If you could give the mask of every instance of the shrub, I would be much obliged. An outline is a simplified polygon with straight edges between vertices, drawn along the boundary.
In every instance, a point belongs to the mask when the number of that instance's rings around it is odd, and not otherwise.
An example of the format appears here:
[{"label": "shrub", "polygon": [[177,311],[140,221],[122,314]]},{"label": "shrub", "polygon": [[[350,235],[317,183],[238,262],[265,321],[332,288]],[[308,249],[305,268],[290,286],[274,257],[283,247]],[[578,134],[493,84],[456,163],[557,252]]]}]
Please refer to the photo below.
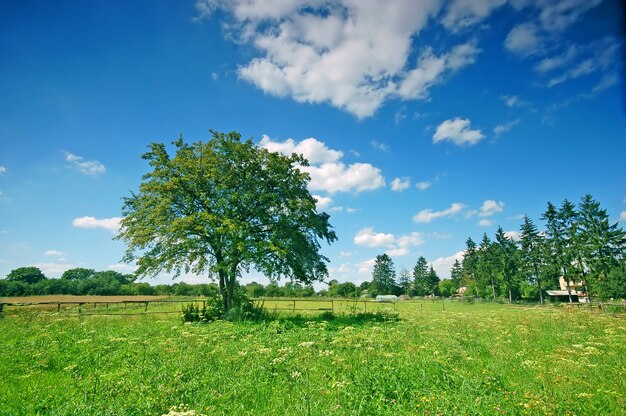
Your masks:
[{"label": "shrub", "polygon": [[183,322],[210,322],[221,319],[232,321],[258,321],[263,319],[267,316],[262,305],[256,306],[252,301],[248,299],[243,290],[237,290],[233,297],[234,306],[230,311],[226,312],[224,308],[222,296],[218,294],[208,299],[201,307],[195,303],[184,305],[181,318]]}]

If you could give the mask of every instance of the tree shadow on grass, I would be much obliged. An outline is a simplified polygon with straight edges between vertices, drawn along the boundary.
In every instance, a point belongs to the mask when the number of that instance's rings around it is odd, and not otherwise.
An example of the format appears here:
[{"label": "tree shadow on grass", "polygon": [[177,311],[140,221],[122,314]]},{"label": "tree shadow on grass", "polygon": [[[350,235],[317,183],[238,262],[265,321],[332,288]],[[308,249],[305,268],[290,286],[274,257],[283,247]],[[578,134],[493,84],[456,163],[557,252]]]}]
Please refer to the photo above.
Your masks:
[{"label": "tree shadow on grass", "polygon": [[392,311],[362,312],[357,313],[338,314],[328,311],[318,314],[304,315],[299,313],[291,314],[283,314],[269,313],[264,317],[263,321],[279,329],[286,329],[307,327],[311,325],[325,325],[328,330],[337,330],[349,326],[361,326],[376,323],[392,323],[400,320],[398,312]]}]

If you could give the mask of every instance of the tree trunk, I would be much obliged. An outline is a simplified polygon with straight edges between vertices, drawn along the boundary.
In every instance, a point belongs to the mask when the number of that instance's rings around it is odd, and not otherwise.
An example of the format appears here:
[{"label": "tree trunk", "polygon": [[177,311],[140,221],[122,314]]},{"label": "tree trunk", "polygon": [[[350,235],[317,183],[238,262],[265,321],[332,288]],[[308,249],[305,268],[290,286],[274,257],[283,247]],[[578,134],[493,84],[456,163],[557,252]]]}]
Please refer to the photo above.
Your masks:
[{"label": "tree trunk", "polygon": [[477,300],[479,298],[478,285],[477,280],[474,273],[472,275],[474,279],[475,287],[476,296]]},{"label": "tree trunk", "polygon": [[544,299],[542,291],[541,282],[538,274],[536,271],[536,276],[538,288],[540,298],[540,302],[543,307],[544,304]]},{"label": "tree trunk", "polygon": [[491,280],[492,292],[493,297],[493,301],[496,301],[496,294],[495,287],[495,283],[492,276]]},{"label": "tree trunk", "polygon": [[228,297],[226,287],[226,277],[225,273],[221,270],[218,271],[219,279],[219,290],[222,297],[223,302],[224,310],[227,311],[229,310],[228,305],[228,300],[227,302]]}]

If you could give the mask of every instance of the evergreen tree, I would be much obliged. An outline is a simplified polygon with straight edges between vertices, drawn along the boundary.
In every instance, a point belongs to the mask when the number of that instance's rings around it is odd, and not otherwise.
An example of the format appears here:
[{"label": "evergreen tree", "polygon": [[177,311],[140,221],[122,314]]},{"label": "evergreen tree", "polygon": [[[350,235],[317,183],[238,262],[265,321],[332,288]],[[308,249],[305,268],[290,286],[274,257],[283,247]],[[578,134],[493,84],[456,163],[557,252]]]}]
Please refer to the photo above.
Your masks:
[{"label": "evergreen tree", "polygon": [[409,272],[406,268],[402,267],[398,279],[398,286],[401,290],[402,294],[409,295],[411,295],[410,294],[412,290],[412,280],[411,276]]},{"label": "evergreen tree", "polygon": [[578,229],[579,233],[577,241],[579,245],[575,262],[582,274],[586,292],[588,293],[594,289],[589,286],[599,287],[609,276],[618,276],[620,273],[611,273],[612,269],[620,269],[620,260],[624,258],[626,253],[626,233],[615,223],[611,225],[606,210],[600,208],[600,204],[587,194],[580,201],[578,215]]},{"label": "evergreen tree", "polygon": [[463,277],[463,268],[457,258],[455,261],[450,271],[451,273],[451,277],[450,279],[452,282],[455,293],[461,286]]},{"label": "evergreen tree", "polygon": [[413,270],[413,291],[414,295],[419,296],[424,296],[429,293],[428,288],[428,267],[426,259],[422,256],[420,256]]},{"label": "evergreen tree", "polygon": [[374,289],[377,294],[391,294],[394,290],[395,282],[396,278],[395,269],[392,259],[386,254],[383,254],[376,257],[372,275],[372,281],[370,287]]},{"label": "evergreen tree", "polygon": [[571,290],[569,283],[570,279],[571,262],[569,258],[569,253],[567,249],[567,241],[566,232],[564,228],[565,223],[562,216],[551,202],[548,202],[546,210],[540,218],[546,222],[546,254],[565,281],[566,287],[568,294],[569,302],[572,303]]},{"label": "evergreen tree", "polygon": [[431,295],[435,296],[439,295],[439,286],[440,279],[436,272],[431,265],[428,272],[427,276],[428,292]]},{"label": "evergreen tree", "polygon": [[479,297],[478,284],[476,279],[477,267],[477,247],[475,242],[474,242],[471,237],[466,240],[466,248],[465,255],[463,261],[463,269],[466,279],[474,283],[475,292],[477,297]]},{"label": "evergreen tree", "polygon": [[536,226],[530,218],[525,215],[524,222],[521,227],[520,243],[521,253],[521,267],[526,276],[533,276],[526,279],[537,284],[541,304],[544,305],[544,300],[540,267],[542,263],[542,248],[543,238],[539,233]]},{"label": "evergreen tree", "polygon": [[494,255],[493,244],[485,232],[478,250],[477,251],[477,273],[478,275],[477,279],[490,284],[492,291],[492,299],[496,301],[496,292],[497,278],[494,266]]},{"label": "evergreen tree", "polygon": [[515,278],[517,274],[517,248],[513,240],[507,237],[504,232],[503,228],[499,226],[496,232],[495,239],[495,243],[493,246],[496,257],[496,262],[499,273],[502,278],[507,290],[509,304],[512,303],[513,297],[513,290],[516,285]]}]

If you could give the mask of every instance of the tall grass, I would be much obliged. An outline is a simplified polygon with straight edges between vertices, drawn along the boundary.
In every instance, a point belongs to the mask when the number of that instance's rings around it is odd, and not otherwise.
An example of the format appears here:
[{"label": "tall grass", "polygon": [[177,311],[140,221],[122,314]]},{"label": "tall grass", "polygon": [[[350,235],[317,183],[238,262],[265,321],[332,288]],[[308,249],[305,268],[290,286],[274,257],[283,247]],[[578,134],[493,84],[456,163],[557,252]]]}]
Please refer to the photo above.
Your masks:
[{"label": "tall grass", "polygon": [[176,405],[209,415],[295,415],[532,414],[575,415],[626,414],[626,321],[583,310],[552,308],[527,308],[488,304],[445,304],[428,302],[397,305],[401,321],[385,320],[385,314],[339,315],[312,313],[308,315],[283,314],[278,319],[257,323],[235,323],[219,321],[209,324],[181,324],[179,316],[82,316],[28,311],[7,313],[0,320],[0,415],[163,415]]}]

